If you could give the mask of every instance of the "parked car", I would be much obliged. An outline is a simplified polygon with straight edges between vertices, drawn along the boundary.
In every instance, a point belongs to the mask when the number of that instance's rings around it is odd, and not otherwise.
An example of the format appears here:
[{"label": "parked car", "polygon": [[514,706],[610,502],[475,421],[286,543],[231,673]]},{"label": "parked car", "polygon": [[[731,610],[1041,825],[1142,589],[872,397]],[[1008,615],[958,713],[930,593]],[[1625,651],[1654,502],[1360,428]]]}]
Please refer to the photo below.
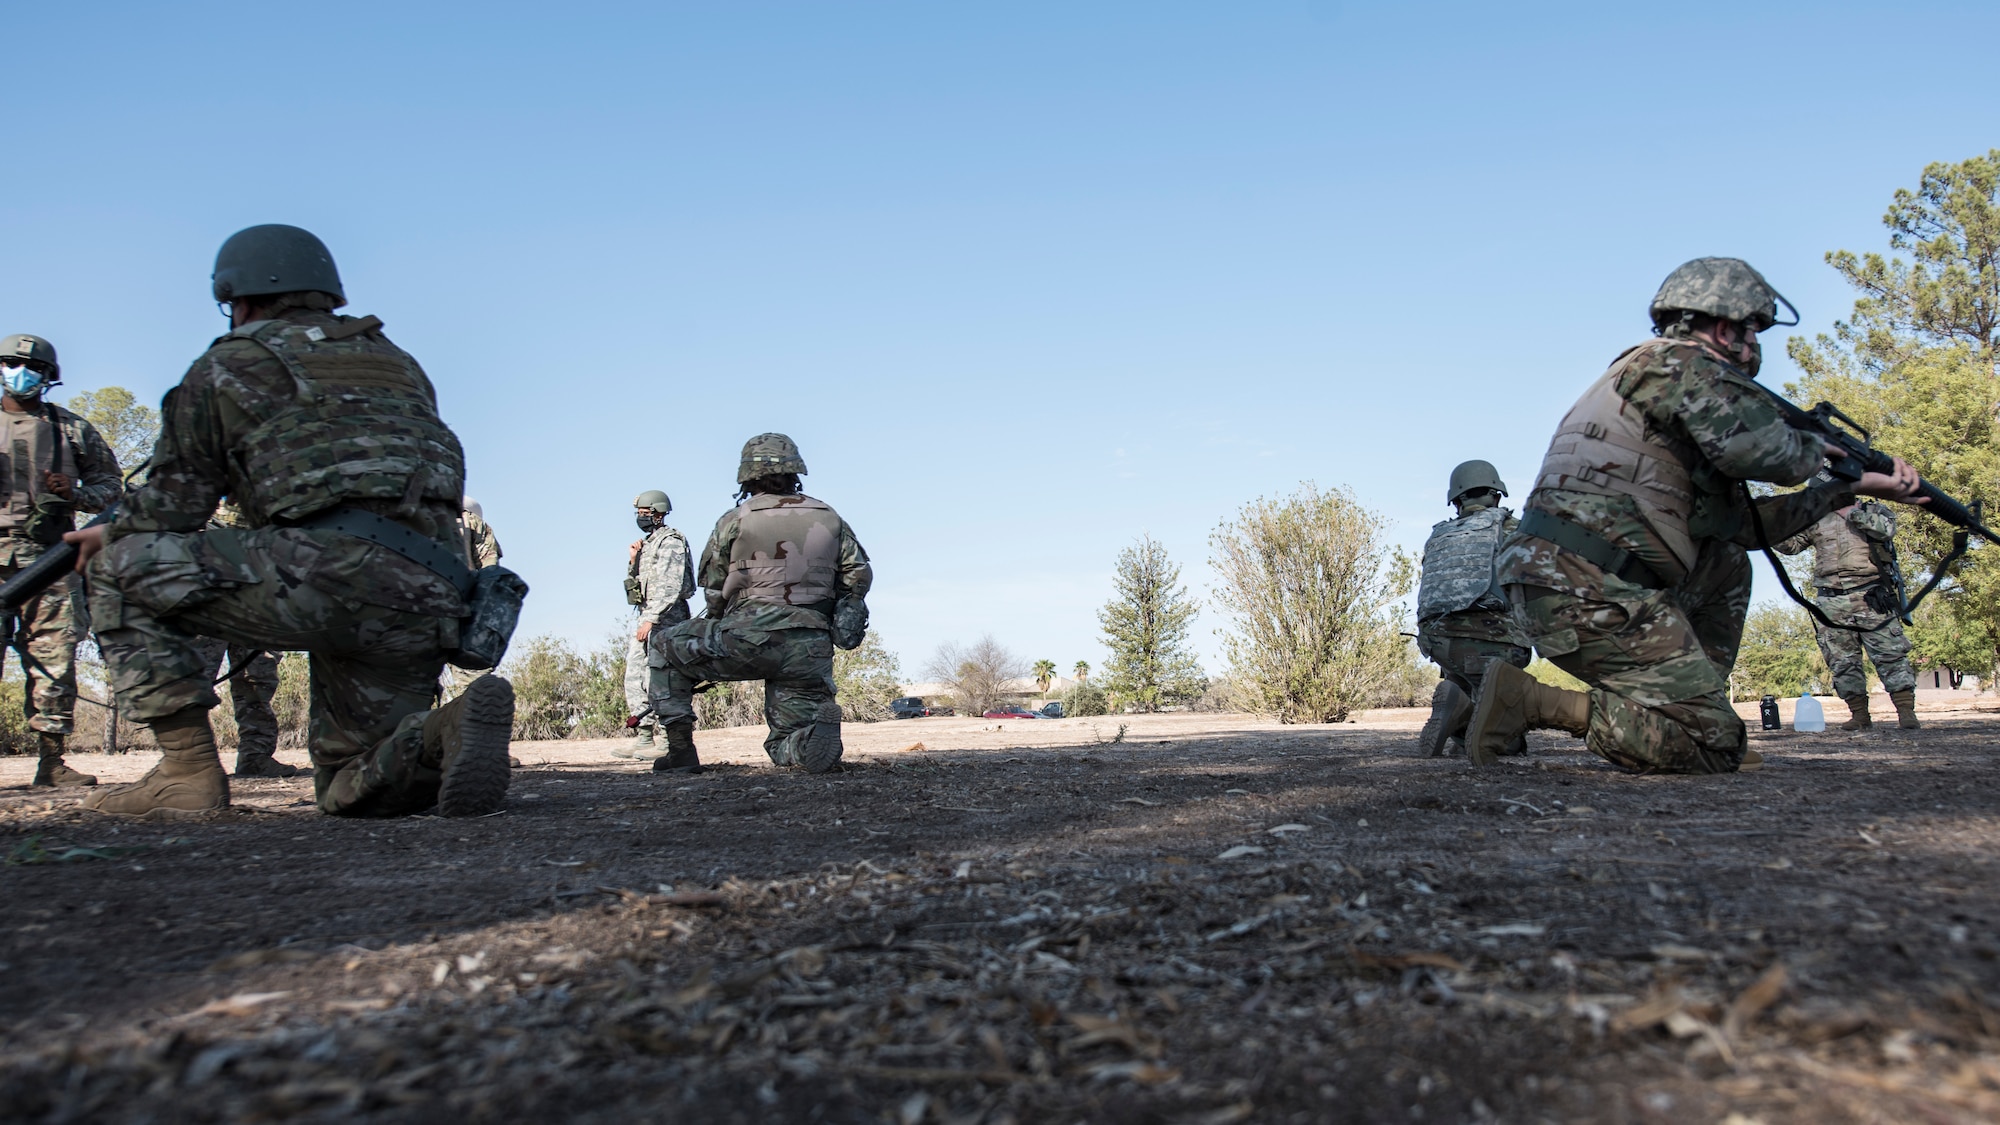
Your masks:
[{"label": "parked car", "polygon": [[1059,701],[1052,701],[1045,704],[1038,712],[1043,718],[1058,719],[1065,717],[1064,705]]},{"label": "parked car", "polygon": [[983,713],[982,717],[992,719],[1038,719],[1044,716],[1019,705],[1006,705],[990,709]]},{"label": "parked car", "polygon": [[927,706],[924,699],[920,697],[903,697],[891,701],[890,706],[894,719],[906,719],[926,716],[936,713]]}]

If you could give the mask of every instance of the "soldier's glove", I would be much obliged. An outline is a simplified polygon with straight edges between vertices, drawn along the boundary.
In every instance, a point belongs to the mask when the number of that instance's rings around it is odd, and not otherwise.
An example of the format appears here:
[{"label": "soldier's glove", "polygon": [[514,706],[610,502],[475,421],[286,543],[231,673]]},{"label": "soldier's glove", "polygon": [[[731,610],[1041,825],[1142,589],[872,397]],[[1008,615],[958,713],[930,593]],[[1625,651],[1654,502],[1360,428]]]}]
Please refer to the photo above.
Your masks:
[{"label": "soldier's glove", "polygon": [[625,727],[628,729],[636,729],[640,724],[642,716],[634,715],[628,717],[625,721]]}]

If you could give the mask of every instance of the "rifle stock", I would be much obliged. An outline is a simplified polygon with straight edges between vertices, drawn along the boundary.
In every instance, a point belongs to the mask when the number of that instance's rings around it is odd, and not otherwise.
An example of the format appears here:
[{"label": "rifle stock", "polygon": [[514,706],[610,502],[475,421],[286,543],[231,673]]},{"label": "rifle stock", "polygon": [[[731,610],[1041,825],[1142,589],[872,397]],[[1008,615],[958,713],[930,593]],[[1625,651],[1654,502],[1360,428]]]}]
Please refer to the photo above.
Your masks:
[{"label": "rifle stock", "polygon": [[[77,546],[66,542],[59,542],[49,547],[40,557],[0,585],[0,611],[11,613],[19,610],[20,606],[61,579],[63,575],[74,570],[79,553]],[[85,524],[85,528],[98,526],[111,520],[118,506],[115,502]]]}]

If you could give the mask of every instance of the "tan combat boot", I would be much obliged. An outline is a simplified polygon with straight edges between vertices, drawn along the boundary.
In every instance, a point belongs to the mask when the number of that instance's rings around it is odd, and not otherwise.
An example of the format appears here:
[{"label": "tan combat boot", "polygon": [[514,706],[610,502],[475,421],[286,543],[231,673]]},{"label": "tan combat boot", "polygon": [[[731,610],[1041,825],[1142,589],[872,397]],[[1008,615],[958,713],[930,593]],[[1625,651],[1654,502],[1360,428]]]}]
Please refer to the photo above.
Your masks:
[{"label": "tan combat boot", "polygon": [[57,733],[39,732],[39,761],[37,771],[31,784],[36,787],[82,787],[95,786],[98,782],[97,777],[69,768],[63,759],[65,736]]},{"label": "tan combat boot", "polygon": [[1915,709],[1914,688],[1907,688],[1890,693],[1890,698],[1896,709],[1899,727],[1903,729],[1918,729],[1920,725]]},{"label": "tan combat boot", "polygon": [[190,709],[151,724],[151,730],[161,749],[161,761],[137,782],[97,790],[84,800],[84,808],[104,813],[162,819],[202,813],[228,807],[230,800],[228,783],[205,709]]},{"label": "tan combat boot", "polygon": [[703,773],[705,769],[700,763],[693,735],[694,719],[683,719],[670,723],[663,723],[660,727],[667,748],[665,755],[654,759],[652,766],[653,772],[668,772],[685,771],[691,774]]},{"label": "tan combat boot", "polygon": [[1456,685],[1449,681],[1440,681],[1434,690],[1431,713],[1420,732],[1418,746],[1420,753],[1428,757],[1444,756],[1447,752],[1447,741],[1462,733],[1474,710],[1474,702]]},{"label": "tan combat boot", "polygon": [[1589,693],[1546,686],[1526,672],[1505,661],[1495,661],[1490,667],[1465,734],[1467,755],[1474,765],[1492,765],[1527,731],[1537,729],[1558,729],[1582,737],[1588,730],[1590,708]]},{"label": "tan combat boot", "polygon": [[1872,721],[1869,711],[1869,697],[1865,694],[1858,694],[1844,699],[1851,712],[1850,719],[1840,725],[1840,729],[1846,731],[1855,731],[1872,729]]},{"label": "tan combat boot", "polygon": [[481,816],[500,810],[510,781],[510,746],[515,698],[510,681],[489,673],[480,677],[456,698],[429,713],[422,726],[422,761],[443,773],[437,800],[438,814],[446,817]]}]

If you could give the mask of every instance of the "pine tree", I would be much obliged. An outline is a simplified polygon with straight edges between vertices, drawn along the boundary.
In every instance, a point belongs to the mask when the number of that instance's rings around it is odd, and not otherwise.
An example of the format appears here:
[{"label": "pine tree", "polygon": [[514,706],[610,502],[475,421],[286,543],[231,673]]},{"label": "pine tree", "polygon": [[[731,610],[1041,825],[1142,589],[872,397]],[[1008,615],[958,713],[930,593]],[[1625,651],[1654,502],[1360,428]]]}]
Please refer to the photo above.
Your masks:
[{"label": "pine tree", "polygon": [[1180,568],[1169,559],[1163,545],[1144,534],[1135,545],[1121,552],[1117,565],[1116,596],[1100,610],[1099,618],[1109,656],[1105,664],[1105,689],[1118,701],[1148,712],[1201,695],[1207,684],[1195,655],[1187,647],[1189,625],[1199,608],[1180,583]]}]

